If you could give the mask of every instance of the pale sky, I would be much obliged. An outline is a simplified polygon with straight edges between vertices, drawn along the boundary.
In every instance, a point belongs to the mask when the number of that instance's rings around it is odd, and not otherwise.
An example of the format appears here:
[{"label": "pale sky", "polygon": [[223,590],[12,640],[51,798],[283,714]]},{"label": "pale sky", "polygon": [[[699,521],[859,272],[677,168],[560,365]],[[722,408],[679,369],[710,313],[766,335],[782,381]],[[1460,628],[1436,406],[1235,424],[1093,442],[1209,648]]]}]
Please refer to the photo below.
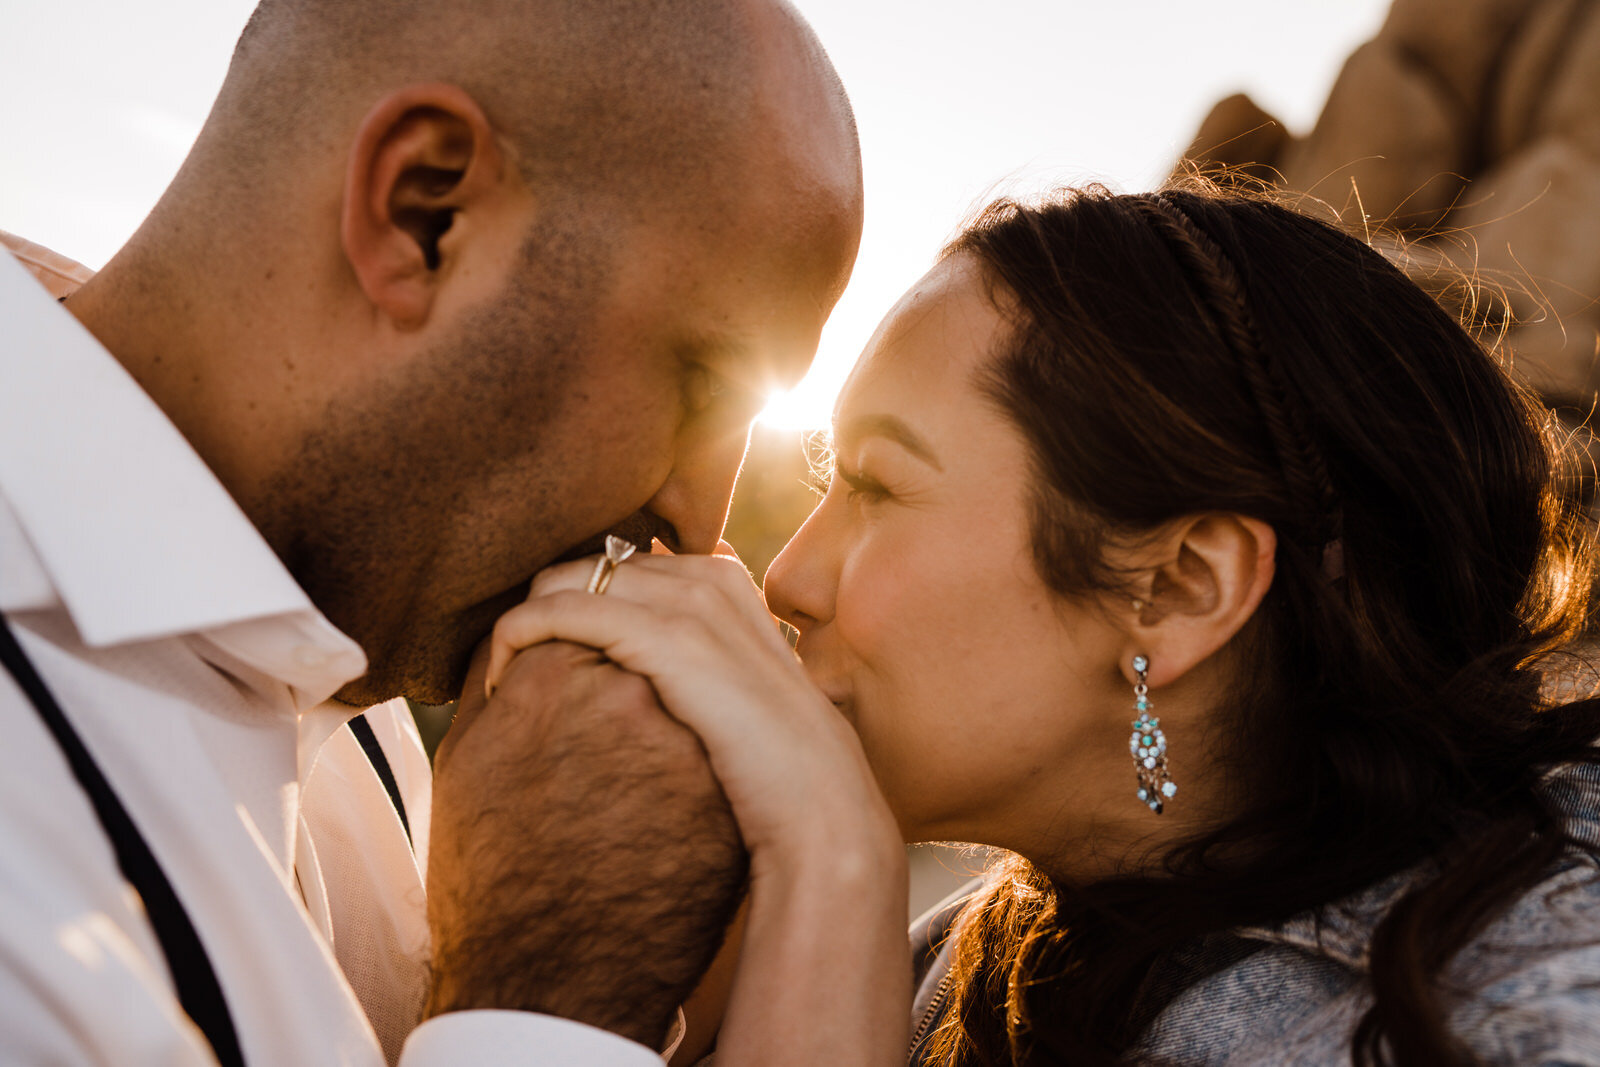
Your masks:
[{"label": "pale sky", "polygon": [[[864,239],[852,281],[828,326],[811,373],[795,394],[769,409],[768,420],[793,425],[825,425],[834,394],[879,318],[924,270],[963,218],[998,190],[1021,192],[1098,180],[1126,192],[1149,188],[1164,176],[1213,102],[1229,93],[1244,90],[1300,133],[1313,123],[1345,56],[1379,27],[1389,0],[1231,0],[1226,5],[1164,0],[796,0],[832,55],[855,105],[863,147],[867,201]],[[178,167],[222,79],[232,44],[253,6],[250,0],[168,0],[150,5],[119,0],[0,0],[0,39],[8,43],[0,74],[0,124],[8,154],[0,175],[0,226],[99,268],[135,229]]]}]

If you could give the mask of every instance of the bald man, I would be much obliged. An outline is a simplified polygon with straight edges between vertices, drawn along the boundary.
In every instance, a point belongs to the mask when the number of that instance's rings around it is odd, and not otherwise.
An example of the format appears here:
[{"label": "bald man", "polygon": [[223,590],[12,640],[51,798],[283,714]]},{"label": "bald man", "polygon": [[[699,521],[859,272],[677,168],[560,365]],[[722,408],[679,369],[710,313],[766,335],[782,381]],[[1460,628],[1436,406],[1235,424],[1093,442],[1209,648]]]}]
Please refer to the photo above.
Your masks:
[{"label": "bald man", "polygon": [[[0,721],[0,1060],[21,1063],[208,1064],[655,1064],[671,1023],[716,950],[745,876],[738,835],[696,741],[659,711],[645,683],[566,645],[528,651],[487,704],[471,700],[441,759],[437,792],[400,696],[441,703],[461,693],[475,646],[538,570],[616,528],[684,553],[716,546],[751,420],[765,394],[800,377],[851,268],[861,227],[860,161],[848,103],[819,45],[794,12],[768,0],[265,0],[245,28],[215,107],[175,181],[124,250],[62,303],[0,254]],[[787,1033],[775,1062],[809,1062],[804,1040]]]}]

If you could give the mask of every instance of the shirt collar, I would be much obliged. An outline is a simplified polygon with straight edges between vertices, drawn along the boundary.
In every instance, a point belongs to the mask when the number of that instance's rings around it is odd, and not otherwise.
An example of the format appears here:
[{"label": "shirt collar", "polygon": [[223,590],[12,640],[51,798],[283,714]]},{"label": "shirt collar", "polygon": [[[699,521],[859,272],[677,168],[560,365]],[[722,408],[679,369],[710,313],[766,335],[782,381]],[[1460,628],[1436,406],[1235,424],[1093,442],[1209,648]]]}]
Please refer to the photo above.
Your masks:
[{"label": "shirt collar", "polygon": [[204,462],[123,367],[10,256],[0,252],[0,382],[0,496],[12,515],[0,524],[0,549],[10,556],[0,591],[10,609],[40,605],[41,573],[88,646],[100,647],[196,632],[293,687],[304,702],[318,703],[367,669],[361,648],[326,621]]}]

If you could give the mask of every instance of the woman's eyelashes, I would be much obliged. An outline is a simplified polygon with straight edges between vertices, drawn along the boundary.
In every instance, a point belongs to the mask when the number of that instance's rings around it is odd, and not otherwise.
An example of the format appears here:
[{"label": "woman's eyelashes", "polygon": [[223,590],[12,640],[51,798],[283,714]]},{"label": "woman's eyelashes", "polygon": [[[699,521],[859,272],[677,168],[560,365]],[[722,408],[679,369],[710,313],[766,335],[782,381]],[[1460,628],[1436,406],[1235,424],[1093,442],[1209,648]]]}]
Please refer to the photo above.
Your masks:
[{"label": "woman's eyelashes", "polygon": [[889,498],[890,494],[881,482],[862,471],[851,471],[841,468],[836,464],[833,471],[846,488],[846,497],[849,502],[866,504],[880,502]]},{"label": "woman's eyelashes", "polygon": [[847,504],[874,504],[892,499],[895,495],[880,478],[868,472],[864,463],[851,467],[842,462],[830,438],[820,434],[808,439],[806,446],[809,469],[807,482],[820,499],[831,496],[836,486],[843,488],[842,496]]}]

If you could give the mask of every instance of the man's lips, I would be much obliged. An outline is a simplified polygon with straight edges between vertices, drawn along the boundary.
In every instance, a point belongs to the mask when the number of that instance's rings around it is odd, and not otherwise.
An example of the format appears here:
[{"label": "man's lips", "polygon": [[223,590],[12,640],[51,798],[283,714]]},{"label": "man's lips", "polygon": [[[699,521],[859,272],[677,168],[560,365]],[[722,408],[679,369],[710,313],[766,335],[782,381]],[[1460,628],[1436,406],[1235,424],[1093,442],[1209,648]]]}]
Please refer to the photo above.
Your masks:
[{"label": "man's lips", "polygon": [[[642,510],[613,526],[573,546],[551,561],[548,566],[602,553],[607,535],[618,536],[630,541],[643,551],[648,552],[653,538],[659,538],[670,548],[676,544],[676,532],[670,523]],[[495,618],[527,597],[531,575],[483,603],[480,607],[488,607]]]},{"label": "man's lips", "polygon": [[674,547],[677,536],[670,523],[642,509],[613,526],[574,546],[555,559],[554,564],[603,553],[606,536],[616,536],[632,542],[641,552],[649,553],[652,540],[658,538],[670,548]]},{"label": "man's lips", "polygon": [[[649,552],[652,540],[658,538],[670,548],[675,548],[677,543],[676,531],[672,524],[642,509],[613,526],[570,548],[547,565],[552,565],[602,553],[607,535],[618,536],[630,541],[643,551]],[[476,605],[474,610],[484,618],[482,636],[486,637],[495,619],[524,600],[528,594],[530,577]]]}]

